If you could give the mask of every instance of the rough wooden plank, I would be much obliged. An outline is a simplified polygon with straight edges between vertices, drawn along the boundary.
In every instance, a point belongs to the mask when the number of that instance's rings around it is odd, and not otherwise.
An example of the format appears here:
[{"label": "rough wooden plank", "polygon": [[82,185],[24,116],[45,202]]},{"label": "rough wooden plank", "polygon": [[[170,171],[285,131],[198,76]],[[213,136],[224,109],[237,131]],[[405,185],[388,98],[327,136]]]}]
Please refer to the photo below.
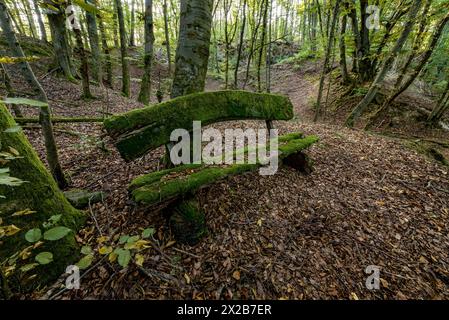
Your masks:
[{"label": "rough wooden plank", "polygon": [[288,97],[270,94],[254,93],[243,91],[218,91],[216,92],[198,93],[184,96],[153,106],[135,110],[124,114],[111,117],[104,122],[104,126],[110,136],[116,139],[116,146],[123,158],[128,161],[134,160],[150,151],[170,142],[170,136],[173,130],[180,128],[192,131],[193,121],[201,121],[203,126],[218,122],[236,120],[289,120],[293,118],[293,107]]},{"label": "rough wooden plank", "polygon": [[[159,172],[152,173],[138,178],[133,181],[130,186],[132,197],[137,203],[149,206],[157,205],[166,201],[188,194],[193,193],[206,186],[230,176],[241,174],[248,172],[254,171],[261,167],[260,163],[254,164],[237,164],[225,166],[187,165]],[[309,136],[309,137],[298,139],[292,139],[279,146],[279,157],[281,160],[291,155],[301,151],[311,146],[319,140],[317,136]]]}]

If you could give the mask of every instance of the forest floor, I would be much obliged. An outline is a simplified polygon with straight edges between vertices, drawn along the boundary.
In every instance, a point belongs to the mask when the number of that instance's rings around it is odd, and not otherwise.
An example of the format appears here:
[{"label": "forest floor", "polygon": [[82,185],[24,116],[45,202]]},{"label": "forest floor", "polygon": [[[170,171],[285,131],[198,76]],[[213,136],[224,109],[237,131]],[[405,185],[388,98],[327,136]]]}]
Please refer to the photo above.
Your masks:
[{"label": "forest floor", "polygon": [[[128,164],[121,159],[111,140],[105,136],[100,124],[54,125],[62,166],[71,178],[73,188],[104,191],[106,195],[103,202],[93,205],[87,213],[92,218],[78,236],[79,243],[95,246],[98,237],[120,234],[139,234],[143,228],[156,227],[153,246],[145,254],[146,259],[142,268],[132,265],[124,270],[104,259],[98,259],[82,278],[80,290],[61,291],[61,282],[33,294],[32,298],[75,299],[328,299],[449,299],[449,168],[428,158],[405,146],[402,140],[345,128],[338,124],[312,122],[311,102],[315,96],[320,64],[308,63],[298,71],[287,65],[275,66],[273,72],[273,91],[287,94],[294,104],[296,116],[292,121],[274,123],[281,133],[296,132],[318,135],[321,141],[307,152],[314,161],[314,172],[307,177],[289,168],[281,168],[275,176],[263,177],[256,173],[230,178],[202,191],[199,196],[205,212],[209,235],[194,248],[174,243],[166,222],[160,215],[134,207],[128,200],[127,186],[133,178],[158,169],[162,149]],[[74,116],[124,112],[142,106],[133,100],[124,98],[116,91],[94,87],[95,101],[81,101],[80,87],[43,73],[39,77],[48,93],[55,115]],[[380,266],[381,290],[368,290],[365,285],[367,266]],[[27,128],[25,132],[41,157],[45,158],[42,136],[39,130]],[[221,123],[217,128],[260,126],[256,121]],[[208,89],[219,89],[220,83],[216,80],[209,80]],[[138,83],[133,82],[133,96],[137,93]],[[14,88],[25,88],[19,82]]]}]

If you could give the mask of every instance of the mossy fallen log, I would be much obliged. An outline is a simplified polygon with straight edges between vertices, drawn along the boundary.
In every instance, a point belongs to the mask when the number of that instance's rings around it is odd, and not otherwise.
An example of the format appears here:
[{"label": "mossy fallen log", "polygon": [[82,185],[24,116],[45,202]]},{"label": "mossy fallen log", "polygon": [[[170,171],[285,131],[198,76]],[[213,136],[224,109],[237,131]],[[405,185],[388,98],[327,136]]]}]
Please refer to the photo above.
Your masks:
[{"label": "mossy fallen log", "polygon": [[[184,195],[191,194],[206,186],[230,176],[241,174],[248,172],[254,171],[263,166],[259,163],[253,164],[237,164],[225,166],[186,165],[158,172],[153,173],[139,177],[132,181],[129,188],[133,199],[136,203],[142,204],[148,206],[153,206],[175,199]],[[317,136],[311,136],[303,138],[298,138],[298,134],[293,134],[279,138],[279,157],[281,160],[308,148],[319,140]]]},{"label": "mossy fallen log", "polygon": [[[52,123],[99,123],[104,121],[104,118],[99,118],[79,117],[54,117],[51,119]],[[14,118],[15,122],[19,124],[35,123],[39,123],[40,122],[39,118]]]},{"label": "mossy fallen log", "polygon": [[104,122],[104,126],[110,136],[116,139],[116,146],[123,158],[128,161],[134,160],[150,151],[170,142],[170,136],[173,130],[180,128],[193,131],[193,121],[201,121],[203,126],[218,122],[236,120],[289,120],[293,118],[293,106],[287,97],[269,94],[254,93],[243,91],[219,91],[215,92],[198,93],[180,97],[146,108],[134,110],[124,114],[111,117]]}]

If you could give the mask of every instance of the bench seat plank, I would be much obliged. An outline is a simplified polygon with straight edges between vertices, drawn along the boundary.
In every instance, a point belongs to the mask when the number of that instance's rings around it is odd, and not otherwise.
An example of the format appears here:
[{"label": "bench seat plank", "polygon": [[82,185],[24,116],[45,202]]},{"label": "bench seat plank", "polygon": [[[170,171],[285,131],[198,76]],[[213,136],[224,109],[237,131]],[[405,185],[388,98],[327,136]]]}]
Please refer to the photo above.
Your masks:
[{"label": "bench seat plank", "polygon": [[[133,199],[136,203],[148,206],[155,206],[168,201],[175,199],[184,195],[193,193],[206,186],[230,176],[241,174],[254,171],[261,167],[260,163],[254,164],[237,164],[225,166],[201,165],[185,165],[171,169],[152,173],[136,178],[131,184],[129,188]],[[279,137],[279,156],[280,160],[308,148],[320,139],[315,136],[310,136],[303,138],[301,134],[290,134],[285,136]]]}]

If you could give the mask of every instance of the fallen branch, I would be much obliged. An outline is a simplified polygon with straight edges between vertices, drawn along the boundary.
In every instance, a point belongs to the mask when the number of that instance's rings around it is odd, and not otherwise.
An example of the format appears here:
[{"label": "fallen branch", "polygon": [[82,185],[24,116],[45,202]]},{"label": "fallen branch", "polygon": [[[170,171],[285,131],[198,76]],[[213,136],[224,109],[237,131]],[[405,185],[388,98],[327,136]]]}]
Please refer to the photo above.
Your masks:
[{"label": "fallen branch", "polygon": [[[52,123],[94,123],[98,122],[99,123],[104,121],[104,119],[102,118],[97,118],[79,117],[75,117],[71,118],[67,117],[68,118],[53,118],[51,119]],[[16,123],[21,124],[34,123],[38,123],[40,122],[39,118],[15,118]]]}]

